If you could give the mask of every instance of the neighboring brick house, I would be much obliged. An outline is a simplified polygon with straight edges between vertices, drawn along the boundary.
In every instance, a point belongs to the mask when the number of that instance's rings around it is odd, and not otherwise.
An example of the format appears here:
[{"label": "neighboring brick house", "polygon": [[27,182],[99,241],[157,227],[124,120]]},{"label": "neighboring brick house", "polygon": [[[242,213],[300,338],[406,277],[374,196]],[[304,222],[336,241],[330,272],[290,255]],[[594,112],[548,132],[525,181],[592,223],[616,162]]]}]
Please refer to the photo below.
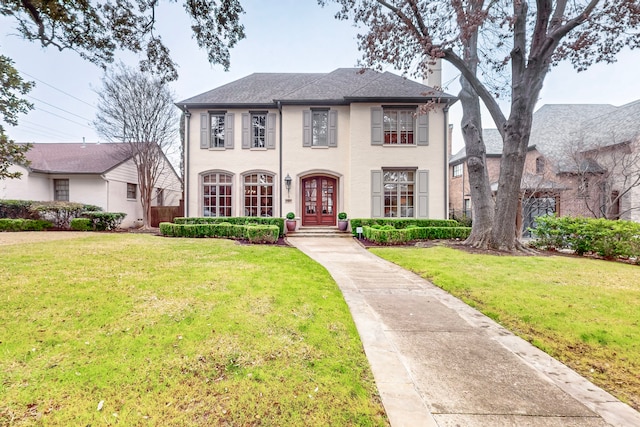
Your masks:
[{"label": "neighboring brick house", "polygon": [[[336,226],[338,212],[347,212],[350,217],[395,217],[444,218],[448,217],[447,164],[448,108],[457,98],[394,74],[348,68],[342,68],[329,73],[256,73],[175,104],[185,113],[185,216],[284,216],[293,211],[302,226]],[[425,113],[420,112],[420,107],[428,103],[434,107]]]},{"label": "neighboring brick house", "polygon": [[[67,201],[100,206],[105,212],[121,212],[127,215],[121,225],[124,228],[137,225],[137,220],[143,217],[136,165],[121,144],[109,143],[96,144],[72,143],[34,143],[25,156],[30,163],[28,166],[16,165],[11,166],[11,171],[20,171],[23,175],[18,179],[10,179],[0,180],[0,199],[12,199],[42,201]],[[152,205],[178,206],[181,198],[181,182],[174,169],[165,158],[164,171],[155,189]]]},{"label": "neighboring brick house", "polygon": [[[560,215],[619,218],[640,221],[640,150],[636,147],[640,141],[640,100],[618,107],[604,104],[582,105],[545,105],[535,112],[528,152],[526,158],[522,183],[523,229],[533,225],[536,216],[553,212]],[[450,215],[456,217],[471,216],[471,206],[464,148],[450,158]],[[484,129],[483,134],[487,151],[487,165],[492,189],[496,192],[502,148],[502,139],[496,129]]]}]

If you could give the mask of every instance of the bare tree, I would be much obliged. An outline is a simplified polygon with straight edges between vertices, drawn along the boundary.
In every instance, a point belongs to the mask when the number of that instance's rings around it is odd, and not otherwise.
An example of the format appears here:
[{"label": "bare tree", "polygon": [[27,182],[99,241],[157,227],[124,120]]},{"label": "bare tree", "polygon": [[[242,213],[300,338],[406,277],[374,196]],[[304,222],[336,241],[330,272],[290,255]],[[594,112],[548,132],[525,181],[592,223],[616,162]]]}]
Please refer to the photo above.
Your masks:
[{"label": "bare tree", "polygon": [[[429,71],[429,58],[441,58],[455,66],[487,108],[504,141],[495,213],[489,234],[485,229],[473,243],[477,246],[506,250],[523,249],[519,242],[516,222],[519,206],[520,186],[531,129],[534,108],[549,68],[560,61],[569,60],[579,71],[596,62],[613,62],[617,53],[626,46],[633,48],[640,47],[640,6],[636,0],[607,1],[603,0],[542,0],[532,1],[476,0],[331,0],[343,5],[337,18],[350,19],[367,27],[366,33],[358,37],[365,66],[381,67],[389,63],[404,71],[422,75]],[[472,198],[475,203],[474,212],[492,206],[491,194],[485,194],[487,175],[470,173]],[[483,144],[477,136],[468,139],[465,134],[465,146],[469,152],[480,153],[472,159],[482,161]],[[477,32],[478,38],[477,72],[472,61],[468,60],[470,46],[468,40]],[[508,116],[501,111],[497,98],[506,95],[510,96],[511,106]],[[479,129],[470,129],[472,135],[479,133]],[[328,0],[318,0],[322,5]],[[462,122],[463,130],[468,123]]]},{"label": "bare tree", "polygon": [[93,124],[100,135],[111,141],[123,141],[122,147],[132,159],[137,169],[143,215],[143,227],[148,228],[150,224],[152,202],[154,197],[153,191],[168,171],[169,165],[166,154],[175,149],[178,141],[178,115],[173,102],[173,94],[163,82],[161,78],[142,72],[135,71],[121,64],[112,71],[106,73],[102,80],[103,87],[98,93],[99,98],[97,116]]},{"label": "bare tree", "polygon": [[637,139],[620,143],[615,143],[615,137],[612,137],[611,142],[603,143],[585,148],[584,143],[578,143],[571,146],[565,157],[568,161],[562,166],[573,179],[574,183],[571,196],[566,198],[566,202],[576,206],[573,213],[590,215],[597,218],[602,217],[610,219],[628,218],[633,210],[640,210],[640,205],[627,203],[632,193],[637,191],[640,186],[640,143]]}]

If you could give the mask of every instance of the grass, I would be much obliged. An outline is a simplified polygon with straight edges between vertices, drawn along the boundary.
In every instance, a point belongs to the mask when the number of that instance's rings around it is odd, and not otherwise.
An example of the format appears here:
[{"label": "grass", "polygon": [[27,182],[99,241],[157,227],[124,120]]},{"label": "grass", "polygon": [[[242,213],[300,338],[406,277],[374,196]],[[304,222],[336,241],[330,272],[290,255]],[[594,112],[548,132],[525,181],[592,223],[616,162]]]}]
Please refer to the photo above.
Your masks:
[{"label": "grass", "polygon": [[559,256],[502,256],[475,254],[440,246],[428,248],[376,248],[370,250],[375,254],[415,272],[489,316],[507,328],[571,367],[582,375],[635,408],[640,410],[640,268],[636,266],[597,260]]},{"label": "grass", "polygon": [[0,265],[0,426],[132,425],[167,426],[221,425],[226,426],[315,425],[388,426],[358,334],[339,289],[324,269],[294,248],[240,245],[221,239],[174,239],[132,234],[101,234],[72,240],[2,246]]}]

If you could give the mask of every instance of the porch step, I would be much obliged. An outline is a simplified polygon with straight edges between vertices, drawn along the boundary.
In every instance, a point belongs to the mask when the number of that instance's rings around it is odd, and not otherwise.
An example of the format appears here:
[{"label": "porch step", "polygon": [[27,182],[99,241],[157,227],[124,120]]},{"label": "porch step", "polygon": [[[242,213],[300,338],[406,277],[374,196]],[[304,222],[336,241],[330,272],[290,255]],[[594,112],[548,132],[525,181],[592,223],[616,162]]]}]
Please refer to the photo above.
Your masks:
[{"label": "porch step", "polygon": [[287,231],[287,237],[308,237],[345,238],[349,238],[353,235],[348,231],[340,231],[337,226],[333,226],[307,227],[302,226],[293,232]]}]

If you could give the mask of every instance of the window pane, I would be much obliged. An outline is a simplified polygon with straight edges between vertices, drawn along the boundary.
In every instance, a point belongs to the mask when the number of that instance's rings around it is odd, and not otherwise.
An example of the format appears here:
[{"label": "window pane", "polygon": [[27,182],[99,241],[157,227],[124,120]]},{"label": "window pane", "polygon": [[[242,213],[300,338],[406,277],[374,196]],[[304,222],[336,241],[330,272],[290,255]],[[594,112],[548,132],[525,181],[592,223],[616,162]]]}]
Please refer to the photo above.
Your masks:
[{"label": "window pane", "polygon": [[411,109],[403,109],[385,108],[383,111],[383,123],[385,138],[384,144],[414,144],[413,133],[415,123],[415,111]]},{"label": "window pane", "polygon": [[253,148],[260,148],[265,147],[266,123],[266,114],[256,114],[252,116],[253,140]]},{"label": "window pane", "polygon": [[59,201],[69,201],[69,179],[54,179],[54,200]]},{"label": "window pane", "polygon": [[328,146],[328,111],[312,111],[312,146]]},{"label": "window pane", "polygon": [[224,137],[225,133],[224,118],[224,114],[211,115],[211,136],[210,147],[216,148],[224,147]]},{"label": "window pane", "polygon": [[273,216],[273,175],[265,174],[253,174],[244,176],[244,214],[247,216],[259,216],[268,217]]}]

